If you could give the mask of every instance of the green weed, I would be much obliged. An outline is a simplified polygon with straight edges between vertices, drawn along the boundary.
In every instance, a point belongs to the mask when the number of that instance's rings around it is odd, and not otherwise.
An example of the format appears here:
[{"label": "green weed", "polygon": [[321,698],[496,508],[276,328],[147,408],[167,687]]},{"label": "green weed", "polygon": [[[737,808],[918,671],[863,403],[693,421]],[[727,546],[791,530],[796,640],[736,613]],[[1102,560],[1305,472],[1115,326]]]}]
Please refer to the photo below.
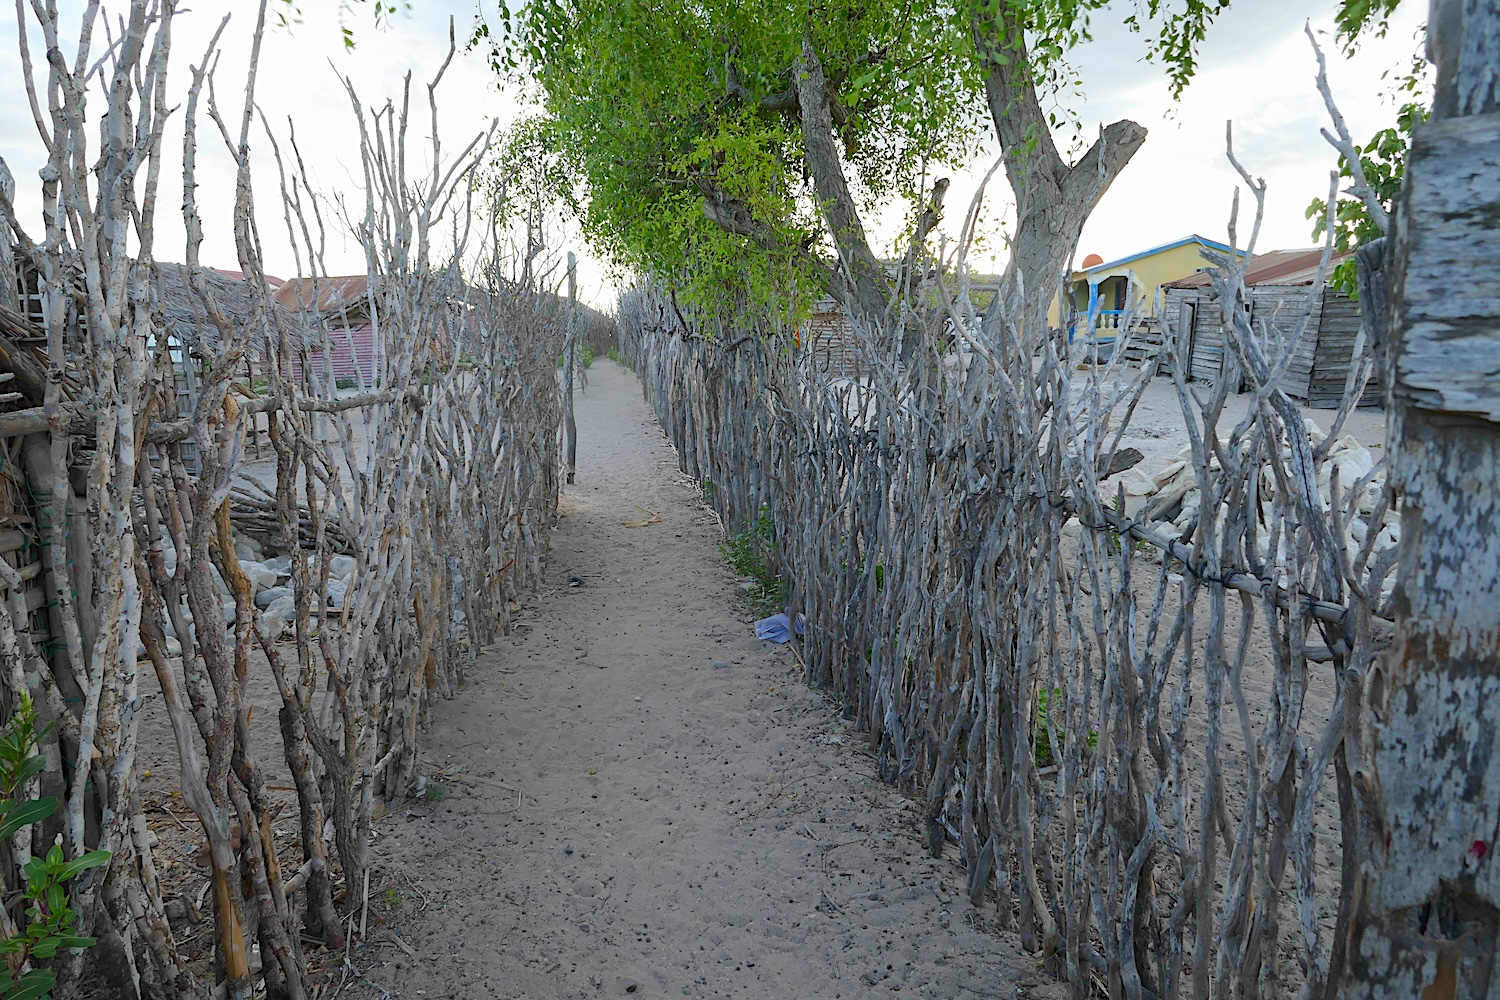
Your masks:
[{"label": "green weed", "polygon": [[[784,609],[788,594],[787,583],[775,569],[773,555],[776,545],[774,516],[768,506],[762,506],[755,522],[743,531],[730,535],[720,547],[721,553],[731,568],[739,575],[750,578],[752,585],[748,597],[752,606],[757,612],[774,613]],[[712,484],[705,480],[706,490],[712,490]]]},{"label": "green weed", "polygon": [[[52,959],[59,950],[92,946],[96,939],[74,934],[74,915],[64,883],[90,869],[106,864],[111,856],[108,851],[93,851],[67,861],[60,844],[54,844],[44,856],[32,858],[22,867],[26,883],[22,895],[28,901],[16,935],[0,941],[0,952],[5,964],[0,971],[0,997],[4,1000],[45,1000],[57,979],[50,969],[27,968],[33,961]],[[22,690],[19,707],[0,737],[0,843],[8,842],[18,830],[49,818],[58,808],[57,798],[49,796],[35,799],[15,797],[45,766],[44,758],[34,753],[44,730],[37,732],[35,711],[29,696]]]},{"label": "green weed", "polygon": [[[1040,768],[1050,766],[1060,762],[1052,744],[1052,735],[1056,735],[1058,751],[1065,744],[1066,733],[1059,720],[1053,720],[1049,730],[1049,702],[1061,699],[1061,691],[1057,689],[1041,689],[1037,695],[1037,718],[1034,742],[1036,766]],[[1098,723],[1091,726],[1085,741],[1086,748],[1091,751],[1097,748],[1098,738]]]}]

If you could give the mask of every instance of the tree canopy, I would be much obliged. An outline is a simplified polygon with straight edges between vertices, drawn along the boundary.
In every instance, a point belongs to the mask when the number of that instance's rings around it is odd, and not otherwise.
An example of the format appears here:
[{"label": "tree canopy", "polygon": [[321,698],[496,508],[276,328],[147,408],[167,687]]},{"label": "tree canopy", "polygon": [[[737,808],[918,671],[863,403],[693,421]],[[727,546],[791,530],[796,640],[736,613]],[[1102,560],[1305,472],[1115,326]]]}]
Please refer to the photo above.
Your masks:
[{"label": "tree canopy", "polygon": [[[891,275],[868,240],[862,217],[873,206],[902,200],[911,208],[907,239],[920,243],[938,219],[942,189],[935,174],[971,162],[986,136],[985,117],[999,142],[1019,211],[1009,273],[1026,289],[1052,284],[1071,254],[1087,215],[1145,138],[1145,130],[1132,122],[1114,122],[1072,164],[1060,153],[1053,133],[1067,113],[1044,111],[1044,101],[1078,79],[1066,62],[1108,0],[820,0],[808,6],[778,0],[667,2],[660,0],[537,0],[495,22],[478,21],[472,42],[486,51],[497,72],[535,87],[543,116],[576,181],[585,235],[616,264],[668,276],[699,300],[712,301],[726,288],[762,301],[827,288],[855,313],[878,319],[892,296]],[[1142,36],[1148,56],[1162,65],[1169,93],[1179,95],[1197,71],[1197,48],[1227,1],[1144,0],[1123,21]],[[1397,0],[1342,0],[1338,21],[1346,39],[1377,28]]]},{"label": "tree canopy", "polygon": [[[773,0],[681,4],[634,0],[588,3],[573,0],[542,0],[529,6],[491,50],[497,70],[524,73],[539,86],[544,113],[587,192],[584,227],[593,245],[622,265],[692,278],[705,296],[726,285],[819,281],[826,278],[821,254],[830,235],[807,186],[809,145],[798,90],[808,84],[804,45],[813,56],[826,91],[826,134],[814,135],[811,145],[835,144],[834,156],[848,172],[847,191],[835,195],[852,210],[919,192],[925,166],[963,163],[973,155],[981,130],[977,101],[980,83],[969,62],[951,57],[956,36],[950,11],[887,0],[829,3],[810,18],[806,9]],[[480,25],[478,38],[489,38],[489,25]]]}]

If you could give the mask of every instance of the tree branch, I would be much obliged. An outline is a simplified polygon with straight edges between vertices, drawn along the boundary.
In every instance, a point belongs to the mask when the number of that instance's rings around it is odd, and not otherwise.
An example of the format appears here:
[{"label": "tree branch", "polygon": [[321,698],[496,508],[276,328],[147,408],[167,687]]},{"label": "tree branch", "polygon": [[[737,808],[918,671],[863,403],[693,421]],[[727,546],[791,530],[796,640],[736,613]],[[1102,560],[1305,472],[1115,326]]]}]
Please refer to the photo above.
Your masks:
[{"label": "tree branch", "polygon": [[1015,23],[1009,4],[999,3],[995,14],[986,18],[975,4],[971,17],[975,49],[985,77],[986,100],[1018,202],[1018,210],[1024,212],[1027,200],[1040,200],[1045,204],[1059,196],[1063,178],[1068,170],[1057,149],[1037,94],[1023,27]]},{"label": "tree branch", "polygon": [[1319,131],[1325,139],[1341,156],[1348,165],[1353,183],[1348,193],[1362,200],[1372,223],[1384,234],[1388,231],[1389,221],[1388,213],[1366,178],[1358,151],[1351,137],[1344,119],[1334,100],[1326,73],[1326,59],[1308,23],[1304,29],[1316,55],[1318,67],[1316,84],[1336,131],[1336,136],[1323,129]]}]

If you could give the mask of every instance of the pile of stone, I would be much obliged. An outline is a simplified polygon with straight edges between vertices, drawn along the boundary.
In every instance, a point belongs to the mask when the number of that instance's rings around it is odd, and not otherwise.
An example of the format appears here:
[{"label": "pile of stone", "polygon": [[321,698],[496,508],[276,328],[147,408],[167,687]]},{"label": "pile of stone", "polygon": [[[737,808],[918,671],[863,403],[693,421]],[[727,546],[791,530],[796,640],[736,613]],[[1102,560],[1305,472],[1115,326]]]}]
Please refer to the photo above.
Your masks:
[{"label": "pile of stone", "polygon": [[[292,558],[286,554],[270,554],[254,539],[236,542],[236,554],[240,568],[250,582],[255,606],[262,622],[278,626],[295,618],[295,598],[291,582]],[[343,609],[353,578],[356,560],[346,555],[335,555],[330,560],[328,582],[321,607],[316,601],[311,610],[314,616]],[[214,576],[226,625],[235,622],[236,610],[232,590],[215,567]],[[176,552],[169,539],[164,539],[163,559],[166,571],[170,574],[175,572],[177,560]],[[166,623],[169,649],[174,655],[180,648],[170,615]],[[191,626],[192,615],[184,600],[183,619]]]},{"label": "pile of stone", "polygon": [[[1189,535],[1198,518],[1202,503],[1199,480],[1193,467],[1191,449],[1185,449],[1154,475],[1133,469],[1121,478],[1125,493],[1125,517],[1134,518],[1145,511],[1146,526],[1170,538]],[[1372,531],[1377,532],[1374,553],[1397,545],[1400,537],[1399,512],[1388,507],[1377,522],[1373,516],[1386,483],[1383,469],[1371,477],[1352,500],[1353,517],[1349,517],[1345,532],[1346,547],[1352,561]],[[1324,511],[1329,510],[1333,478],[1336,471],[1341,501],[1375,469],[1371,451],[1347,433],[1335,440],[1317,470],[1318,491]],[[1271,510],[1279,487],[1270,464],[1262,466],[1257,489],[1262,510],[1261,524],[1271,524]],[[1262,563],[1273,562],[1279,568],[1288,560],[1284,548],[1273,561],[1268,558],[1269,540],[1263,532],[1257,536],[1257,554]],[[1311,445],[1318,446],[1327,438],[1314,423],[1307,423]],[[1220,469],[1217,458],[1210,458],[1210,475]],[[1290,448],[1282,450],[1282,462],[1290,463]]]}]

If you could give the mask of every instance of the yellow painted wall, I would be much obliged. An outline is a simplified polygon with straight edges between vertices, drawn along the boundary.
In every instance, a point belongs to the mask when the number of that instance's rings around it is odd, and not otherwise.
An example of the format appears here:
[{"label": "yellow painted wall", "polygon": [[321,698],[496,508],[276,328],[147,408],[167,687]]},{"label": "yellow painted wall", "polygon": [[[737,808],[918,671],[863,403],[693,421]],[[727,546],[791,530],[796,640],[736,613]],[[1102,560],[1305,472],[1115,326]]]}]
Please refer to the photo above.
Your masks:
[{"label": "yellow painted wall", "polygon": [[[1201,256],[1202,245],[1194,241],[1155,254],[1134,259],[1117,267],[1074,272],[1071,281],[1076,291],[1079,311],[1086,312],[1088,303],[1088,282],[1098,282],[1115,275],[1132,276],[1130,296],[1125,305],[1147,315],[1154,315],[1156,293],[1161,284],[1190,276],[1208,264]],[[1060,324],[1059,302],[1054,300],[1048,315],[1049,324],[1055,327]],[[1115,309],[1113,297],[1101,299],[1099,309]]]}]

